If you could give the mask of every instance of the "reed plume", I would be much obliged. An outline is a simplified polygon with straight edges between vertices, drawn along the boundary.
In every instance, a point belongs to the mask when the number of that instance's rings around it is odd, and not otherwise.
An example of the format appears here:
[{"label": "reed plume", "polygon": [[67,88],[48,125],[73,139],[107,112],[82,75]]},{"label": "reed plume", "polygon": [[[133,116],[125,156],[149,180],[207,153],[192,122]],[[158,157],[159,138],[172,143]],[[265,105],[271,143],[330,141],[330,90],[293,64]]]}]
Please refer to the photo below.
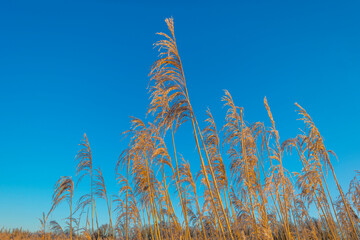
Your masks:
[{"label": "reed plume", "polygon": [[76,171],[76,175],[80,175],[78,180],[78,184],[82,179],[82,178],[88,175],[90,175],[90,195],[91,201],[90,199],[91,209],[91,229],[93,234],[94,232],[93,222],[94,216],[94,194],[93,187],[94,183],[93,176],[93,168],[92,155],[89,141],[86,134],[84,134],[84,136],[80,144],[79,144],[81,148],[77,154],[75,159],[77,163]]},{"label": "reed plume", "polygon": [[72,230],[73,214],[73,206],[72,204],[73,200],[74,188],[74,184],[72,178],[67,176],[63,176],[65,177],[62,177],[56,182],[53,197],[52,209],[55,209],[61,202],[65,200],[68,202],[70,210],[70,214],[68,220],[69,220],[70,238],[71,240],[72,238],[72,234],[73,234]]}]

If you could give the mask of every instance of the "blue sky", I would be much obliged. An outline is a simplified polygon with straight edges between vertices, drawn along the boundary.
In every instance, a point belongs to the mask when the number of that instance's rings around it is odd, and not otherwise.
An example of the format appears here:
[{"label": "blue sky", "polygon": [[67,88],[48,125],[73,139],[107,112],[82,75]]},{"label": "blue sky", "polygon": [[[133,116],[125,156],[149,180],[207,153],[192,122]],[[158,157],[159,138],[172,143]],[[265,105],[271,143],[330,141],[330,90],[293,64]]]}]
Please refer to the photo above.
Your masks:
[{"label": "blue sky", "polygon": [[[360,109],[359,105],[360,51],[360,3],[356,1],[283,1],[240,1],[221,4],[215,1],[204,1],[193,4],[189,1],[147,3],[109,0],[71,1],[15,1],[5,0],[0,3],[0,108],[0,227],[22,227],[32,230],[38,229],[39,225],[37,218],[50,209],[53,187],[59,176],[74,175],[75,167],[74,159],[82,136],[86,131],[94,154],[94,166],[102,168],[109,189],[113,194],[117,191],[114,169],[117,158],[127,144],[121,141],[121,133],[129,128],[129,116],[144,118],[149,101],[147,91],[148,75],[151,65],[158,55],[152,44],[159,39],[155,32],[167,31],[164,18],[174,16],[175,31],[186,75],[191,101],[199,120],[204,120],[206,107],[210,107],[219,126],[223,124],[225,111],[220,100],[224,89],[228,89],[238,105],[245,108],[245,117],[248,122],[260,121],[270,124],[263,103],[263,98],[267,96],[282,140],[296,136],[303,124],[297,120],[294,103],[298,102],[310,113],[325,139],[326,146],[337,153],[340,162],[333,162],[340,183],[346,189],[355,169],[359,169],[360,149],[358,145]],[[178,132],[179,151],[183,152],[196,169],[199,160],[191,159],[196,147],[185,140],[184,134]],[[51,219],[58,219],[66,216],[66,207],[52,214]],[[286,162],[286,166],[292,171],[299,170],[297,162]],[[101,221],[107,221],[106,211],[100,214]],[[85,184],[79,187],[78,194],[86,190]],[[189,126],[184,126],[184,131],[191,135]]]}]

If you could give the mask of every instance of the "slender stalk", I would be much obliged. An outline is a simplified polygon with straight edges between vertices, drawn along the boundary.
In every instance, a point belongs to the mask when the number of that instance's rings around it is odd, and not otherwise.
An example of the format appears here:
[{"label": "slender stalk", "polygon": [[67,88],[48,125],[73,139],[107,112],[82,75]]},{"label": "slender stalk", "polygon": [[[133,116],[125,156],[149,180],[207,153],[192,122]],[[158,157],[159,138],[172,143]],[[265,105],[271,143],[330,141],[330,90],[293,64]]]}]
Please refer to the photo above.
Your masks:
[{"label": "slender stalk", "polygon": [[[193,126],[194,134],[197,147],[198,152],[201,162],[201,164],[206,183],[210,193],[212,202],[214,206],[215,206],[215,199],[211,190],[211,186],[208,178],[207,171],[205,167],[205,165],[201,152],[197,135],[197,132],[195,127],[195,123],[193,119],[194,118],[191,118]],[[218,208],[214,207],[214,210],[216,217],[219,221],[220,228],[223,235],[225,235],[224,232],[224,230],[220,220],[219,215],[217,211],[217,209]]]},{"label": "slender stalk", "polygon": [[191,238],[190,235],[187,216],[186,204],[183,199],[183,192],[181,188],[178,163],[174,136],[173,126],[171,126],[171,130],[172,142],[174,151],[174,155],[176,167],[176,172],[177,172],[176,176],[177,178],[175,182],[178,189],[180,200],[181,205],[184,216],[185,223],[186,229],[186,235],[185,239],[190,238]]},{"label": "slender stalk", "polygon": [[72,213],[73,215],[72,208],[72,197],[71,195],[70,202],[70,217],[69,222],[70,220],[70,240],[72,240]]}]

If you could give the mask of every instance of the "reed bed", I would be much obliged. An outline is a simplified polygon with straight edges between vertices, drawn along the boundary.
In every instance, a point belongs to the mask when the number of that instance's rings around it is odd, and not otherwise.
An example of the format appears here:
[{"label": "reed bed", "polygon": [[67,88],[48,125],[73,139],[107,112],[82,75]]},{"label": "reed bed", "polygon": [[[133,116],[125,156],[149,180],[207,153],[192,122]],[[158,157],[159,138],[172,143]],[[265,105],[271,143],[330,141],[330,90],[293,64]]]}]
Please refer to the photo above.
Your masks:
[{"label": "reed bed", "polygon": [[[104,179],[100,169],[94,169],[90,145],[86,134],[80,145],[82,146],[76,157],[76,173],[78,184],[84,176],[90,179],[89,193],[81,197],[76,203],[73,199],[74,183],[71,177],[63,177],[56,183],[53,199],[53,207],[40,219],[41,230],[34,239],[54,239],[54,237],[66,239],[144,239],[168,240],[182,239],[186,240],[233,239],[359,239],[360,235],[360,171],[355,172],[355,176],[345,192],[338,182],[331,161],[337,158],[335,153],[325,147],[322,135],[305,109],[297,103],[295,107],[304,126],[300,134],[291,139],[281,142],[279,133],[276,128],[276,116],[272,114],[269,102],[264,98],[264,109],[267,113],[271,124],[267,127],[263,122],[247,123],[243,108],[237,105],[229,92],[225,91],[222,101],[226,109],[225,126],[217,126],[210,110],[205,113],[207,117],[205,122],[199,122],[191,104],[183,68],[176,42],[173,19],[169,18],[166,22],[170,34],[158,33],[162,39],[154,44],[159,51],[159,58],[152,66],[149,76],[150,103],[148,109],[146,121],[132,117],[130,129],[124,133],[129,139],[128,147],[122,152],[116,164],[117,180],[120,191],[112,196],[106,191]],[[197,149],[195,157],[200,162],[200,166],[190,166],[191,162],[185,160],[177,150],[175,133],[182,130],[183,123],[191,126],[193,139],[186,139],[190,146]],[[69,216],[63,229],[55,220],[47,223],[49,214],[64,200],[69,204]],[[96,200],[100,198],[106,200],[109,223],[98,227]],[[303,165],[301,171],[292,173],[283,166],[289,153]],[[329,178],[333,178],[338,192],[336,197],[330,194],[328,183]]]}]

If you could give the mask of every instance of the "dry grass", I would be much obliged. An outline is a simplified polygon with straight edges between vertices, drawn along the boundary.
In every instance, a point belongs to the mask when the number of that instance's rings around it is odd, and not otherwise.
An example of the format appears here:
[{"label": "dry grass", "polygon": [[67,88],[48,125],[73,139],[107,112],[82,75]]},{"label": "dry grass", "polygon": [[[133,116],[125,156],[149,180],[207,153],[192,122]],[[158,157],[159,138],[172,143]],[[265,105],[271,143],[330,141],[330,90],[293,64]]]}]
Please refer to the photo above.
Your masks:
[{"label": "dry grass", "polygon": [[[304,124],[304,130],[295,138],[280,142],[280,135],[275,126],[276,117],[272,114],[268,101],[264,98],[264,105],[272,125],[266,126],[261,122],[250,124],[246,122],[243,109],[235,104],[230,93],[226,91],[222,100],[227,111],[225,118],[225,125],[218,128],[209,109],[203,130],[198,122],[190,101],[185,76],[176,42],[173,19],[165,19],[171,35],[158,33],[164,39],[154,44],[160,53],[159,59],[152,66],[149,86],[151,99],[147,114],[147,122],[132,117],[130,130],[124,133],[130,138],[128,148],[123,151],[116,165],[120,190],[112,199],[106,189],[104,179],[100,169],[93,170],[93,162],[89,141],[86,135],[81,143],[81,149],[76,157],[77,163],[76,175],[80,175],[79,180],[86,175],[91,178],[90,193],[81,197],[73,210],[73,199],[74,185],[71,177],[62,177],[56,184],[51,213],[60,202],[68,200],[70,213],[64,230],[57,222],[50,222],[51,232],[47,231],[47,221],[49,214],[44,213],[41,222],[41,231],[33,234],[17,230],[12,232],[5,230],[0,231],[0,239],[58,239],[62,238],[87,239],[188,239],[230,239],[359,239],[360,233],[360,190],[359,171],[351,182],[347,194],[343,190],[337,180],[331,161],[336,155],[325,147],[322,136],[309,115],[300,105],[296,104],[300,119]],[[175,134],[187,122],[191,122],[193,138],[187,140],[189,144],[193,142],[201,164],[198,172],[193,171],[189,162],[185,160],[177,150]],[[94,228],[94,217],[97,224],[96,199],[105,199],[109,218],[109,224]],[[285,151],[294,154],[303,165],[301,171],[292,173],[284,167]],[[328,187],[328,170],[336,183],[339,198],[331,196]],[[317,215],[314,219],[308,209],[316,210]],[[116,216],[116,222],[112,221],[112,215]]]}]

